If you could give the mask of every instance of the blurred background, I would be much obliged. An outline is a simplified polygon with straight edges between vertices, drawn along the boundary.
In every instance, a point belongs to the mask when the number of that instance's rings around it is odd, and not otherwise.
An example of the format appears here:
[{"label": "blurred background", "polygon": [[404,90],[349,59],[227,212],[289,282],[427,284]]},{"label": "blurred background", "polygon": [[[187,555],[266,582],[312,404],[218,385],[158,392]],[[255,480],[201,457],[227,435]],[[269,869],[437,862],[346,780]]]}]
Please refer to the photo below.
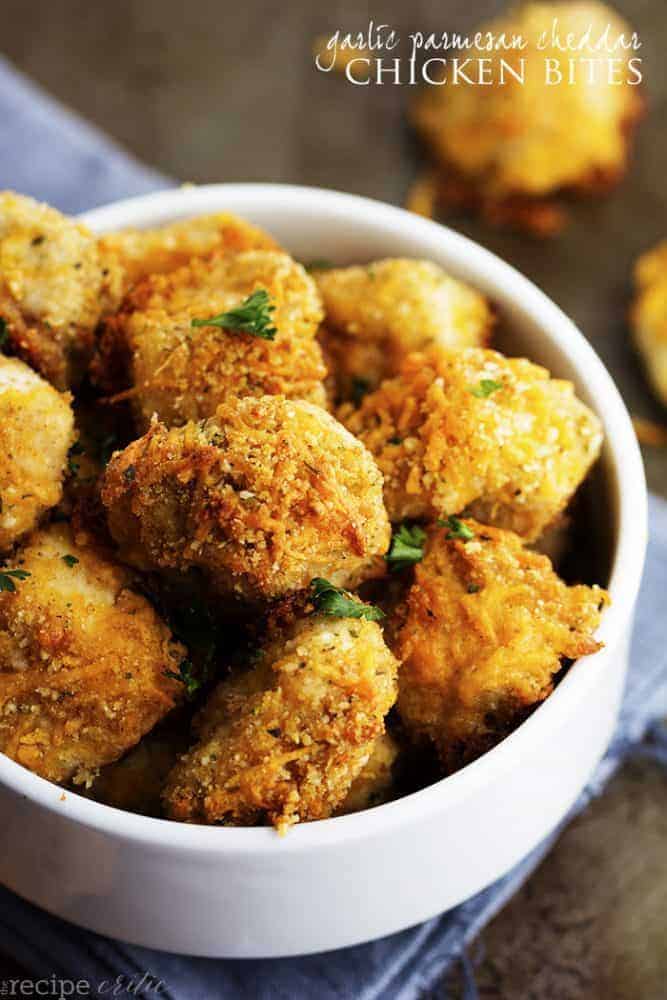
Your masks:
[{"label": "blurred background", "polygon": [[[99,5],[86,0],[3,0],[0,49],[14,64],[56,96],[101,127],[141,159],[181,181],[281,181],[337,188],[401,204],[420,168],[421,153],[405,117],[414,89],[406,86],[354,87],[338,74],[317,73],[311,53],[316,36],[366,29],[370,17],[399,31],[471,31],[481,21],[507,8],[500,0],[388,0],[370,4],[341,0],[324,4],[301,0],[279,5],[262,0],[234,4],[218,0],[119,0]],[[482,997],[624,1000],[662,1000],[667,994],[667,877],[664,864],[667,836],[667,778],[654,764],[636,763],[626,767],[605,796],[576,821],[529,884],[482,935],[478,951]],[[626,320],[632,266],[638,254],[667,235],[667,8],[664,0],[618,0],[616,8],[639,33],[649,111],[639,129],[630,171],[623,184],[606,199],[576,204],[570,225],[560,237],[542,242],[456,216],[446,221],[501,255],[533,279],[577,322],[611,369],[632,413],[666,424],[667,415],[651,395],[629,341]],[[667,448],[644,449],[650,487],[667,496]]]}]

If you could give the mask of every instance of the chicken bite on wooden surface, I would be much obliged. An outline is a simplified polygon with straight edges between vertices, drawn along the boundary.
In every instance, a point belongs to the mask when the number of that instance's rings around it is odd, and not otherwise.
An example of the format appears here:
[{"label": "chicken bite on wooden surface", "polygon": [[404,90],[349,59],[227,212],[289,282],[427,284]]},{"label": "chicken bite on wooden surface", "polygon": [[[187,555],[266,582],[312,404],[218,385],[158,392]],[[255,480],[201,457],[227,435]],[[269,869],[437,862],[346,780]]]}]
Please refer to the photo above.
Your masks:
[{"label": "chicken bite on wooden surface", "polygon": [[0,571],[0,751],[41,776],[57,782],[89,783],[100,767],[119,758],[162,718],[182,696],[183,685],[167,674],[176,673],[185,653],[145,598],[131,588],[128,573],[92,546],[77,543],[67,526],[61,524],[34,534],[26,546],[16,554],[11,564]]},{"label": "chicken bite on wooden surface", "polygon": [[212,419],[170,430],[156,423],[147,434],[113,457],[106,471],[101,497],[107,509],[109,528],[125,559],[143,569],[203,569],[219,593],[252,600],[273,598],[306,587],[313,577],[322,576],[341,586],[352,586],[376,571],[375,560],[388,549],[390,529],[382,498],[382,477],[366,449],[324,410],[309,403],[276,396],[259,399],[248,397],[221,405]]},{"label": "chicken bite on wooden surface", "polygon": [[415,577],[402,612],[402,626],[391,645],[400,661],[398,709],[405,727],[414,736],[432,739],[447,770],[455,768],[488,750],[520,723],[528,712],[551,692],[554,678],[565,662],[595,652],[600,646],[594,636],[607,595],[599,586],[567,586],[554,572],[548,558],[527,549],[516,534],[485,526],[468,519],[448,528],[430,528],[424,559],[415,568]]},{"label": "chicken bite on wooden surface", "polygon": [[635,342],[644,362],[654,390],[663,403],[667,406],[667,239],[650,251],[641,256],[637,262],[635,270],[636,295],[631,312],[631,321]]},{"label": "chicken bite on wooden surface", "polygon": [[325,316],[320,338],[335,384],[335,394],[340,400],[352,398],[360,385],[365,390],[375,388],[384,378],[395,374],[405,356],[412,351],[425,349],[433,345],[454,349],[473,346],[484,346],[489,337],[493,322],[491,310],[483,296],[465,284],[451,277],[435,264],[426,260],[386,259],[368,265],[318,271],[313,273],[323,300]]},{"label": "chicken bite on wooden surface", "polygon": [[173,819],[233,825],[251,825],[268,820],[282,832],[296,822],[328,818],[346,798],[351,786],[369,760],[376,740],[384,732],[384,718],[396,698],[396,661],[384,643],[379,626],[373,621],[299,613],[273,632],[260,652],[260,662],[250,672],[220,684],[203,710],[198,725],[199,743],[176,765],[166,785],[164,800],[168,815]]},{"label": "chicken bite on wooden surface", "polygon": [[0,321],[12,351],[26,361],[59,389],[66,389],[80,379],[92,350],[94,331],[103,309],[118,295],[121,277],[118,266],[101,258],[95,237],[84,227],[50,207],[23,196],[6,191],[0,193]]},{"label": "chicken bite on wooden surface", "polygon": [[324,404],[323,380],[326,372],[320,347],[315,337],[322,314],[320,298],[314,282],[302,267],[285,254],[267,251],[251,251],[196,260],[173,273],[147,278],[132,290],[119,314],[107,321],[95,367],[115,379],[124,366],[138,427],[145,430],[154,414],[171,427],[212,415],[219,404],[232,396],[282,395]]},{"label": "chicken bite on wooden surface", "polygon": [[385,500],[390,519],[445,517],[469,509],[479,520],[515,531],[532,541],[556,518],[585,477],[600,450],[602,435],[598,418],[575,397],[571,382],[550,378],[547,370],[524,359],[509,359],[494,351],[471,348],[454,353],[435,350],[409,355],[396,378],[385,381],[377,391],[365,397],[359,409],[341,408],[341,419],[373,454],[384,477]]},{"label": "chicken bite on wooden surface", "polygon": [[[474,49],[466,53],[473,61],[482,56],[485,69],[484,86],[470,71],[470,65],[452,82],[452,69],[447,59],[447,80],[423,89],[413,107],[413,120],[442,171],[441,202],[478,209],[494,222],[511,223],[545,236],[561,228],[566,218],[563,209],[553,198],[562,192],[592,194],[612,188],[626,172],[632,128],[643,112],[639,70],[630,64],[637,51],[619,45],[611,55],[608,48],[592,48],[606,31],[610,45],[622,34],[629,43],[632,31],[614,10],[599,2],[525,3],[480,28],[482,35],[520,37],[525,45],[513,48]],[[575,51],[566,51],[554,41],[554,33],[562,40],[570,36],[583,45]],[[584,43],[588,31],[590,46]]]},{"label": "chicken bite on wooden surface", "polygon": [[126,292],[141,279],[149,275],[164,274],[175,270],[186,264],[193,258],[206,256],[214,251],[233,253],[256,249],[276,251],[280,247],[268,233],[231,213],[215,213],[180,220],[160,227],[148,229],[125,229],[103,235],[98,240],[99,251],[105,259],[113,261],[122,269],[122,291]]},{"label": "chicken bite on wooden surface", "polygon": [[74,419],[68,396],[61,394],[19,359],[0,356],[0,551],[5,552],[25,533],[35,528],[41,516],[61,500],[63,489],[62,484],[69,449],[74,440]]}]

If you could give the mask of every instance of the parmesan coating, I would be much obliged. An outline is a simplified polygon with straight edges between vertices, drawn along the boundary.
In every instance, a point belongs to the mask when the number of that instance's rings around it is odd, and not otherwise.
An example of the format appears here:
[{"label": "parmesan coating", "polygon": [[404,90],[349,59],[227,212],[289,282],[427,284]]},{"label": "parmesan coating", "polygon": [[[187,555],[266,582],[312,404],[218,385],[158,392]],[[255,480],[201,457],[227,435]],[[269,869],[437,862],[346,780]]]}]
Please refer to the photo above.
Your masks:
[{"label": "parmesan coating", "polygon": [[631,321],[636,345],[641,355],[653,387],[659,398],[667,405],[667,241],[663,241],[656,247],[639,258],[635,270],[636,295],[631,312]]},{"label": "parmesan coating", "polygon": [[[233,396],[285,395],[289,398],[302,398],[323,405],[325,400],[323,381],[326,372],[320,348],[315,337],[323,312],[316,286],[304,269],[285,254],[268,251],[252,251],[197,260],[173,273],[144,279],[129,296],[122,311],[107,323],[100,350],[112,353],[108,367],[101,355],[97,366],[118,370],[118,355],[126,355],[133,404],[138,427],[146,430],[154,413],[170,427],[212,415],[219,404]],[[238,307],[256,290],[264,288],[275,308],[270,321],[277,331],[273,341],[250,333],[211,326],[193,327],[191,321],[210,318]]]},{"label": "parmesan coating", "polygon": [[[610,42],[623,33],[628,41],[632,35],[628,26],[613,10],[600,2],[526,3],[480,28],[482,33],[522,37],[526,44],[523,48],[469,51],[472,60],[483,56],[486,69],[485,85],[467,81],[471,66],[452,83],[453,70],[447,59],[447,80],[441,85],[425,87],[413,106],[413,122],[448,178],[450,188],[460,186],[459,199],[473,204],[498,221],[522,222],[521,201],[547,199],[562,190],[586,194],[614,186],[626,171],[632,127],[644,110],[638,75],[628,63],[638,53],[620,47],[610,56],[604,49],[595,51],[593,46],[607,28]],[[553,42],[554,22],[561,40],[571,34],[579,43],[590,28],[590,47],[566,53]],[[559,228],[564,218],[543,216],[538,210],[533,219],[536,227]],[[523,214],[523,223],[531,228],[531,213]],[[519,215],[512,219],[512,202]]]},{"label": "parmesan coating", "polygon": [[87,229],[48,206],[29,198],[6,191],[0,193],[0,316],[4,322],[12,350],[58,388],[63,390],[76,383],[82,375],[92,350],[94,330],[102,311],[116,295],[120,280],[118,265],[102,260],[95,238]]},{"label": "parmesan coating", "polygon": [[424,560],[417,567],[402,615],[404,622],[392,647],[400,661],[398,708],[404,725],[414,737],[426,737],[434,743],[446,768],[451,769],[485,752],[521,721],[530,709],[551,693],[554,677],[566,661],[595,652],[601,646],[594,638],[602,607],[609,601],[605,591],[596,586],[566,586],[554,572],[548,558],[527,549],[517,535],[468,520],[463,522],[475,535],[469,542],[451,538],[447,529],[430,528]]},{"label": "parmesan coating", "polygon": [[141,279],[150,275],[163,274],[176,270],[196,257],[203,258],[214,251],[233,254],[248,250],[278,250],[278,244],[267,232],[230,213],[218,213],[185,219],[154,229],[127,229],[102,235],[97,242],[104,259],[114,261],[123,273],[122,292],[126,292]]},{"label": "parmesan coating", "polygon": [[391,797],[393,786],[393,769],[400,752],[399,743],[386,731],[376,739],[367,763],[352,784],[347,795],[337,811],[341,815],[380,805]]},{"label": "parmesan coating", "polygon": [[74,440],[74,420],[68,395],[62,395],[19,359],[0,356],[0,551],[7,552],[22,535],[34,528],[43,514],[58,503],[62,496],[62,481],[67,462],[67,453]]},{"label": "parmesan coating", "polygon": [[144,597],[131,590],[128,574],[93,547],[77,542],[63,523],[34,534],[10,565],[29,574],[25,579],[12,578],[14,593],[4,588],[0,596],[0,751],[41,776],[56,782],[90,783],[99,767],[117,759],[175,705],[183,685],[165,675],[167,670],[176,671],[185,653]]},{"label": "parmesan coating", "polygon": [[321,271],[314,274],[324,304],[325,320],[320,336],[327,360],[336,380],[336,395],[341,399],[352,397],[354,380],[361,380],[365,388],[374,388],[385,378],[396,373],[404,357],[412,351],[425,349],[432,345],[453,349],[484,345],[489,337],[493,321],[491,310],[482,295],[451,277],[435,264],[424,260],[386,259],[368,265]]},{"label": "parmesan coating", "polygon": [[524,359],[509,359],[491,350],[471,348],[458,352],[431,351],[409,355],[396,378],[385,381],[377,391],[365,397],[359,409],[342,408],[340,418],[374,455],[385,481],[385,502],[391,520],[446,517],[468,509],[481,521],[514,530],[528,540],[535,540],[563,509],[599,453],[603,434],[597,417],[575,397],[571,382],[549,378],[548,371]]},{"label": "parmesan coating", "polygon": [[199,725],[199,742],[175,767],[166,785],[164,800],[168,815],[174,819],[233,825],[253,825],[267,818],[281,833],[297,822],[326,818],[339,806],[372,754],[374,743],[384,730],[384,718],[396,698],[396,661],[385,645],[380,628],[373,622],[306,614],[274,635],[263,649],[260,664],[249,673],[220,684],[203,710]]},{"label": "parmesan coating", "polygon": [[377,572],[376,561],[388,548],[390,529],[382,498],[382,478],[367,450],[325,411],[313,404],[274,396],[257,399],[249,397],[221,405],[212,419],[169,430],[157,423],[141,438],[113,457],[106,471],[102,494],[111,532],[126,560],[143,569],[203,569],[219,593],[253,600],[272,598],[306,587],[314,577],[322,576],[338,586],[352,586]]}]

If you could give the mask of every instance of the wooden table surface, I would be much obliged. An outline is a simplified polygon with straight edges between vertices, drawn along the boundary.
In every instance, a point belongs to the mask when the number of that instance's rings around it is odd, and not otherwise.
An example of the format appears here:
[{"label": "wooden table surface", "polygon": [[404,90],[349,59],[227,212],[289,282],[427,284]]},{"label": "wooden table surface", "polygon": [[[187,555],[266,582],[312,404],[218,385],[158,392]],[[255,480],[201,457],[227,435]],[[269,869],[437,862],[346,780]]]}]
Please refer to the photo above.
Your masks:
[{"label": "wooden table surface", "polygon": [[[323,185],[401,204],[418,167],[418,151],[405,119],[410,87],[352,87],[339,76],[316,73],[310,56],[313,39],[322,33],[363,29],[371,15],[401,31],[470,31],[478,21],[504,8],[499,0],[386,0],[372,7],[349,0],[332,0],[326,5],[300,0],[280,5],[254,0],[235,5],[206,0],[184,6],[181,0],[117,0],[112,4],[92,4],[87,1],[4,0],[0,48],[18,65],[57,96],[99,124],[140,157],[183,181],[265,180]],[[574,823],[528,885],[483,934],[484,955],[480,975],[484,997],[658,1000],[667,995],[665,834],[667,830],[667,780],[652,764],[627,767],[607,794]],[[452,224],[513,263],[555,299],[580,326],[609,367],[633,413],[665,422],[667,414],[652,398],[629,342],[625,320],[632,264],[637,254],[667,234],[667,11],[663,0],[619,0],[617,7],[640,33],[650,112],[639,133],[631,170],[623,186],[607,200],[577,206],[572,226],[557,240],[540,243],[458,218]],[[650,488],[667,495],[667,449],[644,450]]]}]

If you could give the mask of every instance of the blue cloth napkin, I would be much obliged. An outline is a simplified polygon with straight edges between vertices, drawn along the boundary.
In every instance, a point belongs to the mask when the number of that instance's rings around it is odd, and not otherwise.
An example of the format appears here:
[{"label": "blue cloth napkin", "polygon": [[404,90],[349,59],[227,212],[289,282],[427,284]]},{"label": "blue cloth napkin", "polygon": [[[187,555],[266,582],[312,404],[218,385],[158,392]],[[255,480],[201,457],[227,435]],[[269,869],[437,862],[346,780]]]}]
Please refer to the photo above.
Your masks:
[{"label": "blue cloth napkin", "polygon": [[[211,1000],[212,996],[272,1000],[316,997],[320,1000],[337,998],[411,1000],[434,986],[453,964],[465,955],[465,948],[522,884],[552,846],[560,831],[556,831],[507,876],[455,909],[420,926],[362,946],[296,959],[242,961],[195,959],[125,945],[82,930],[49,915],[0,887],[0,946],[35,976],[88,980],[94,996],[101,983],[113,982],[118,975],[125,992],[154,997],[145,974],[164,983],[158,995],[176,1000]],[[165,177],[139,164],[101,134],[31,84],[0,59],[0,187],[10,187],[48,201],[70,214],[119,198],[170,185]],[[667,502],[654,497],[650,503],[650,541],[647,566],[639,602],[630,670],[618,728],[611,747],[565,822],[599,795],[620,763],[632,753],[648,754],[667,765],[667,732],[656,720],[667,713],[667,625],[662,604],[667,587]],[[466,961],[468,999],[477,996],[470,964]]]}]

